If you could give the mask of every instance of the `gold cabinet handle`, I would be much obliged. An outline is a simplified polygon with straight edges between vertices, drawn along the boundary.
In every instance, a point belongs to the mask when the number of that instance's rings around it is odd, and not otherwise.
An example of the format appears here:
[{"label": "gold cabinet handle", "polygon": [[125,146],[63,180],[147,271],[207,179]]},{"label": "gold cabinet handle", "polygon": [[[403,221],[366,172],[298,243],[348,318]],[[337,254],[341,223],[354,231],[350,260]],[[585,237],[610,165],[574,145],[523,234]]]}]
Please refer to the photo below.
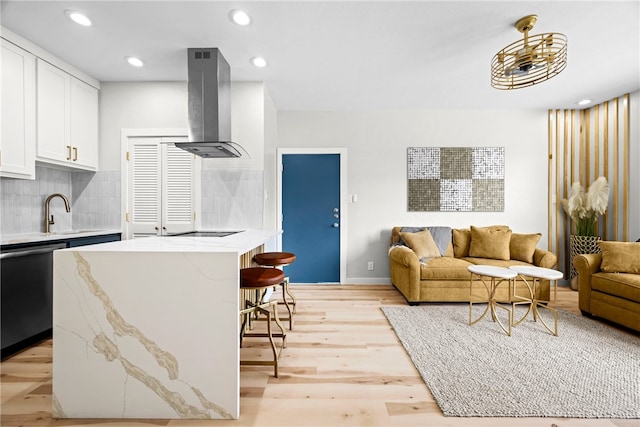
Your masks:
[{"label": "gold cabinet handle", "polygon": [[73,161],[77,161],[78,159],[78,149],[77,147],[73,147],[74,156]]},{"label": "gold cabinet handle", "polygon": [[71,148],[73,148],[69,145],[65,146],[67,147],[67,156],[66,160],[71,160]]}]

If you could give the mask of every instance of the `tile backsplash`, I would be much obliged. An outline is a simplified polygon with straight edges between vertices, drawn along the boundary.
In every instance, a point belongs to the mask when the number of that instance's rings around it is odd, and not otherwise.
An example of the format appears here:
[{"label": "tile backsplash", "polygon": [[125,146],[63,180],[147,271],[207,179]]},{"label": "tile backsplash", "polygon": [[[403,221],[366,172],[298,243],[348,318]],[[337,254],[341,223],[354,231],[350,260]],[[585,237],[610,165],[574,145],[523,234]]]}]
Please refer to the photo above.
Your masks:
[{"label": "tile backsplash", "polygon": [[72,174],[73,222],[73,229],[120,229],[121,225],[121,177],[119,171],[101,171],[99,172],[76,172]]},{"label": "tile backsplash", "polygon": [[260,170],[202,170],[202,195],[201,204],[202,214],[201,223],[202,229],[263,229],[264,195],[264,172]]},{"label": "tile backsplash", "polygon": [[[53,199],[50,204],[50,214],[54,215],[55,223],[51,227],[51,231],[64,231],[74,229],[120,229],[120,172],[73,172],[40,166],[36,166],[36,180],[0,178],[0,189],[1,218],[0,229],[3,234],[11,234],[44,232],[44,204],[47,197],[54,193],[61,193],[67,197],[71,205],[71,212],[67,213],[60,198]],[[88,195],[93,193],[94,197]]]},{"label": "tile backsplash", "polygon": [[[71,213],[66,213],[63,201],[58,198],[51,200],[50,213],[54,215],[55,223],[51,227],[52,231],[99,229],[121,229],[121,177],[119,171],[74,172],[50,168],[38,165],[36,169],[36,180],[0,178],[0,210],[1,214],[0,231],[4,234],[12,234],[44,232],[44,201],[50,194],[61,193],[69,199],[71,206]],[[264,199],[264,172],[260,170],[203,170],[202,174],[201,229],[259,229],[263,227]]]}]

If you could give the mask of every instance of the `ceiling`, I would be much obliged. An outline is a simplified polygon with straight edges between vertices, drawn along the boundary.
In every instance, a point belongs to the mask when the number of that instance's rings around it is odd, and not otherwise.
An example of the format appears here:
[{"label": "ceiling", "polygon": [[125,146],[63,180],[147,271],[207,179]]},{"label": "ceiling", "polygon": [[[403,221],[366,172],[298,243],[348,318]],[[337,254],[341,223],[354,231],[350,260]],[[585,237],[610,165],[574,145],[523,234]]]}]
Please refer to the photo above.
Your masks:
[{"label": "ceiling", "polygon": [[[2,25],[101,81],[186,81],[186,49],[190,47],[218,47],[230,64],[232,81],[264,81],[278,110],[517,109],[579,108],[575,102],[588,97],[597,103],[640,89],[640,0],[608,1],[349,1],[1,1],[1,18]],[[523,36],[514,27],[515,21],[528,14],[538,14],[538,21],[531,33],[560,32],[568,37],[568,66],[560,75],[538,85],[517,90],[501,91],[490,87],[490,61],[497,51]],[[248,27],[240,27],[229,21],[228,12],[236,7],[251,13],[254,22]],[[64,13],[68,8],[82,12],[92,20],[92,27],[82,27],[69,20]],[[129,66],[123,59],[127,55],[140,56],[147,64],[142,70]],[[268,60],[267,68],[257,69],[248,60],[258,54]]]}]

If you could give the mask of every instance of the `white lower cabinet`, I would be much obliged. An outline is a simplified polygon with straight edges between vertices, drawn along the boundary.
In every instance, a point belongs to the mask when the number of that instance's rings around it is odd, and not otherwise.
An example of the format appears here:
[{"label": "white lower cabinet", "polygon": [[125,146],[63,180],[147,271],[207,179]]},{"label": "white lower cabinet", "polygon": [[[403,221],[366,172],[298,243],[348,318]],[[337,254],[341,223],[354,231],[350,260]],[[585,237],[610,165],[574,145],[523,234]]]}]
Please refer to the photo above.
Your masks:
[{"label": "white lower cabinet", "polygon": [[98,162],[98,90],[43,60],[37,59],[37,160],[55,165],[86,170],[97,170]]},{"label": "white lower cabinet", "polygon": [[3,39],[1,39],[1,112],[0,167],[0,176],[4,177],[28,179],[35,179],[36,116],[36,68],[34,55]]}]

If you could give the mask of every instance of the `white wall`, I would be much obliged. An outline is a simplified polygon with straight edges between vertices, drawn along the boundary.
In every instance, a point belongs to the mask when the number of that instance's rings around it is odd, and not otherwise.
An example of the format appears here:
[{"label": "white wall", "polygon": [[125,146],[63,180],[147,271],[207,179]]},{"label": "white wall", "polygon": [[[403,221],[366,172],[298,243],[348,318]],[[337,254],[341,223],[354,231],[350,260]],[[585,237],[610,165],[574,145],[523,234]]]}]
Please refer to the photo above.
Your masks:
[{"label": "white wall", "polygon": [[99,171],[119,171],[121,162],[120,155],[121,136],[120,130],[126,128],[188,128],[187,107],[187,87],[186,82],[102,82],[100,94],[100,134]]},{"label": "white wall", "polygon": [[[388,281],[389,274],[388,247],[391,227],[417,225],[446,225],[459,228],[475,225],[507,224],[516,232],[540,232],[544,234],[539,246],[547,247],[547,111],[482,111],[435,110],[427,111],[349,112],[280,112],[278,116],[278,147],[348,147],[348,194],[357,194],[358,202],[348,204],[348,243],[347,278],[349,283],[377,282]],[[440,212],[407,212],[407,147],[423,147],[457,146],[462,147],[485,146],[505,147],[506,154],[505,197],[505,212],[444,213]],[[266,164],[275,159],[275,146],[265,147]],[[267,200],[266,212],[275,211],[275,199]],[[275,192],[275,184],[270,178],[266,180],[270,194]],[[367,261],[375,261],[375,271],[367,271]],[[275,227],[275,218],[269,218],[268,227]]]},{"label": "white wall", "polygon": [[[100,170],[105,171],[120,170],[120,130],[126,128],[188,128],[187,103],[187,82],[102,82],[100,94]],[[232,140],[243,146],[250,154],[250,158],[234,159],[208,159],[203,162],[203,169],[243,169],[262,170],[264,154],[264,84],[260,82],[232,82],[231,93]]]},{"label": "white wall", "polygon": [[264,159],[265,97],[264,83],[260,82],[231,82],[231,133],[232,141],[238,143],[249,153],[249,157],[222,159],[203,159],[203,169],[240,169],[263,170]]},{"label": "white wall", "polygon": [[[276,167],[275,149],[278,141],[278,112],[268,91],[265,89],[264,95],[265,129],[264,127],[265,143],[263,156],[264,166],[264,190],[265,194],[264,207],[264,228],[276,229],[276,213],[275,209],[276,199],[276,194],[275,190],[276,182],[276,177],[275,173]],[[268,250],[275,250],[276,248],[269,247]]]}]

